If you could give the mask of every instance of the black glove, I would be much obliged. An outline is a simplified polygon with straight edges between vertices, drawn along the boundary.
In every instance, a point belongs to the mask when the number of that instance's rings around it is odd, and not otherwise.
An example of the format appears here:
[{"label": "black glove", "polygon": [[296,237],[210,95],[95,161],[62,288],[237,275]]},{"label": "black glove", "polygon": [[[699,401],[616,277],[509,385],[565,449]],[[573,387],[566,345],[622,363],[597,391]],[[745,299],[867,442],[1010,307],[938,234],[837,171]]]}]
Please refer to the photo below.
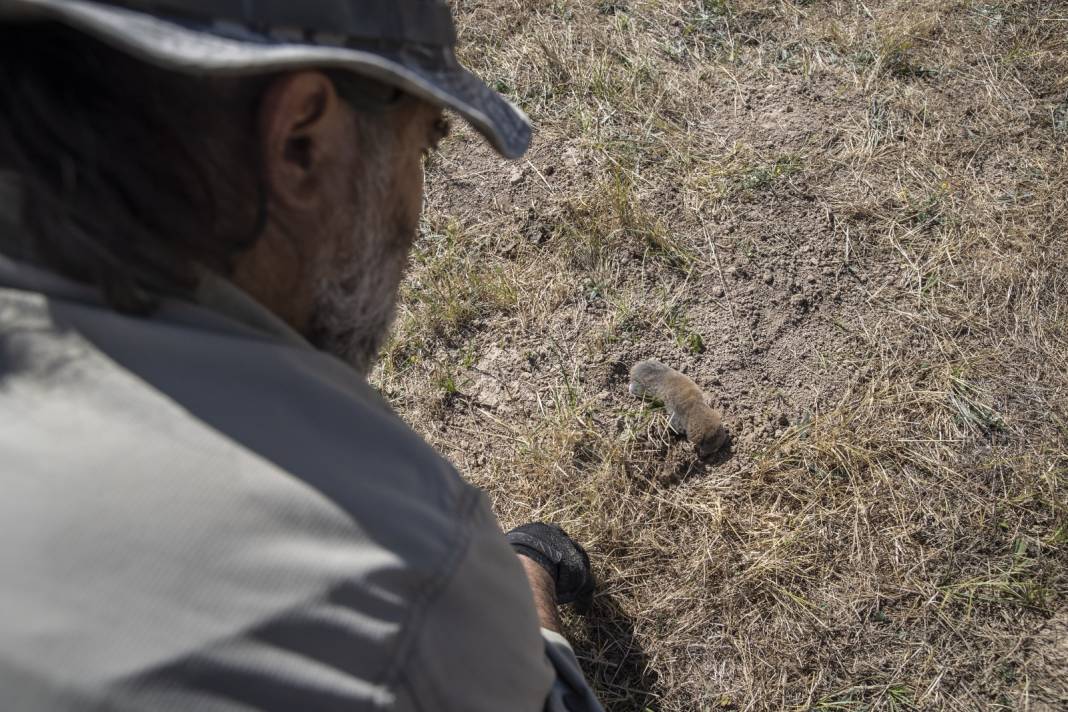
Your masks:
[{"label": "black glove", "polygon": [[557,602],[563,604],[589,599],[595,588],[595,582],[587,552],[558,526],[541,523],[530,523],[518,527],[507,533],[506,537],[515,552],[536,562],[549,573],[554,582]]}]

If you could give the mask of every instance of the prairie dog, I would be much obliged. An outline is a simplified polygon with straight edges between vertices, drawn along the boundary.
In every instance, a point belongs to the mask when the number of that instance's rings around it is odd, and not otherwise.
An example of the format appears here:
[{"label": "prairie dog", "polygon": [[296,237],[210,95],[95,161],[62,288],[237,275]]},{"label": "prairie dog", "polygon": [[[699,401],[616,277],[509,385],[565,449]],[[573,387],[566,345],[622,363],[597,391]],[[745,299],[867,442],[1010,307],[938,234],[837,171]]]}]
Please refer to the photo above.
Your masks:
[{"label": "prairie dog", "polygon": [[693,380],[679,372],[655,360],[646,360],[636,364],[631,370],[630,393],[639,397],[649,396],[662,401],[670,417],[670,426],[675,432],[686,435],[688,440],[695,445],[698,456],[703,459],[715,453],[724,446],[727,436],[721,425],[721,415],[706,404],[704,394]]}]

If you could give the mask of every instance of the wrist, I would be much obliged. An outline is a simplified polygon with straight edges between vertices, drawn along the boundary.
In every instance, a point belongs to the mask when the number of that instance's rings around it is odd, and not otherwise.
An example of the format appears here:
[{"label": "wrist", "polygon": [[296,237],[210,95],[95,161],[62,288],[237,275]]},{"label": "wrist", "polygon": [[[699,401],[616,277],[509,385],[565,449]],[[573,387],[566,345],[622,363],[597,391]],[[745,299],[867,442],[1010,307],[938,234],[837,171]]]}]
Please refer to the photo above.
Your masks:
[{"label": "wrist", "polygon": [[536,561],[522,553],[517,552],[517,556],[524,570],[529,583],[537,600],[540,596],[556,604],[556,582],[546,569]]},{"label": "wrist", "polygon": [[517,553],[517,557],[524,570],[532,596],[540,626],[551,631],[562,634],[563,628],[558,609],[555,590],[556,586],[552,576],[544,567],[534,560],[522,554]]}]

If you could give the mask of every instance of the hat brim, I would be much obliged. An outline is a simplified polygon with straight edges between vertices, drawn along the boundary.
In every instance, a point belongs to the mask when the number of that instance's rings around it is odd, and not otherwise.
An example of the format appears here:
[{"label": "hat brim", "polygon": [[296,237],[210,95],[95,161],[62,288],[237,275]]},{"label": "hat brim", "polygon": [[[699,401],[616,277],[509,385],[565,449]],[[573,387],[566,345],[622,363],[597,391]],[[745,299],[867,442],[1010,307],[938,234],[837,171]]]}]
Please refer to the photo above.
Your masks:
[{"label": "hat brim", "polygon": [[422,63],[406,61],[399,51],[381,50],[369,51],[351,48],[282,42],[250,33],[239,40],[123,8],[78,0],[0,0],[0,20],[53,20],[83,31],[144,61],[175,71],[194,74],[232,75],[255,74],[309,67],[346,69],[392,85],[433,104],[452,109],[468,121],[506,158],[517,159],[527,151],[531,137],[531,125],[521,110],[459,65],[445,69],[433,69]]}]

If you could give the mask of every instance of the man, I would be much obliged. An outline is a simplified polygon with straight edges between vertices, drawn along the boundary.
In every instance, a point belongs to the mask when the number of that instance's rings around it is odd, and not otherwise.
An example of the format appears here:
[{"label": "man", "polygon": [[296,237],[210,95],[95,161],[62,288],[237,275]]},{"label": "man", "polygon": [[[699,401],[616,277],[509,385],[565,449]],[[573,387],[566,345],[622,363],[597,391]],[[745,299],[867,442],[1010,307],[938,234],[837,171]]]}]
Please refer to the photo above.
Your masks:
[{"label": "man", "polygon": [[503,536],[485,500],[381,403],[363,377],[384,338],[421,209],[424,157],[446,133],[443,106],[465,117],[507,158],[522,155],[530,138],[525,116],[457,65],[450,11],[436,0],[0,0],[0,483],[0,686],[5,710],[121,709],[182,710],[599,710],[561,633],[556,604],[588,597],[594,585],[585,553],[558,528],[532,523]]}]

